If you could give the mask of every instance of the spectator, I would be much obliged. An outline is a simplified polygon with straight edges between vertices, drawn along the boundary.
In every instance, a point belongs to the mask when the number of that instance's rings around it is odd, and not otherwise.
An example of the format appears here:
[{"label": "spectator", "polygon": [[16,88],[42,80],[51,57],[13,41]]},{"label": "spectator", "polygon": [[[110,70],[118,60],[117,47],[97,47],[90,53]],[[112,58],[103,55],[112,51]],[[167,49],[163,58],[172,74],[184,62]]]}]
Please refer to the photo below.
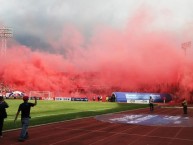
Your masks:
[{"label": "spectator", "polygon": [[98,101],[100,101],[100,96],[97,97]]},{"label": "spectator", "polygon": [[100,96],[100,101],[102,101],[102,96]]},{"label": "spectator", "polygon": [[153,100],[152,96],[150,96],[149,103],[150,110],[151,112],[154,111],[154,103],[153,105],[154,100]]},{"label": "spectator", "polygon": [[106,102],[110,101],[109,100],[109,97],[107,95],[106,97]]},{"label": "spectator", "polygon": [[2,138],[3,137],[2,132],[4,121],[5,118],[7,118],[7,115],[6,108],[10,107],[8,105],[4,100],[3,96],[0,96],[0,138]]},{"label": "spectator", "polygon": [[93,101],[95,101],[96,100],[94,95],[93,97]]},{"label": "spectator", "polygon": [[182,101],[183,110],[184,114],[187,114],[187,101],[184,97],[183,103]]},{"label": "spectator", "polygon": [[35,107],[33,106],[37,105],[37,99],[35,96],[35,103],[30,103],[28,102],[29,98],[28,96],[24,96],[23,99],[24,102],[20,104],[17,112],[15,118],[14,122],[16,121],[19,114],[21,111],[21,119],[22,127],[21,132],[19,137],[19,141],[23,141],[29,137],[28,130],[29,122],[31,117],[30,116],[30,111],[31,107]]}]

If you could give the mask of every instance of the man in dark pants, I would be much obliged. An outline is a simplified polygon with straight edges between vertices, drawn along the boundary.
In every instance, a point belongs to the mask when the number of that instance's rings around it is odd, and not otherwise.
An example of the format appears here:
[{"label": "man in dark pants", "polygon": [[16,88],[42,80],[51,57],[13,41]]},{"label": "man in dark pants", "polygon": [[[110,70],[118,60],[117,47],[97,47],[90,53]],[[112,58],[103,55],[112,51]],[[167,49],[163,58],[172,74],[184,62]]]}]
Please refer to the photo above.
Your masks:
[{"label": "man in dark pants", "polygon": [[149,101],[149,105],[151,113],[154,109],[154,105],[153,102],[154,102],[152,97],[150,95]]},{"label": "man in dark pants", "polygon": [[27,128],[28,130],[29,122],[31,117],[30,116],[30,111],[31,107],[35,107],[33,106],[37,105],[37,100],[35,96],[35,103],[30,103],[28,102],[29,98],[28,96],[24,96],[23,99],[24,102],[20,104],[19,109],[18,107],[18,112],[16,114],[14,122],[16,121],[18,116],[21,110],[21,119],[22,127],[21,132],[19,137],[19,141],[23,141],[28,138],[28,133]]},{"label": "man in dark pants", "polygon": [[4,100],[3,96],[0,96],[0,138],[4,137],[2,135],[2,131],[5,117],[6,119],[7,117],[6,108],[10,107],[8,105]]},{"label": "man in dark pants", "polygon": [[184,97],[183,103],[182,101],[183,110],[184,114],[187,114],[187,101]]}]

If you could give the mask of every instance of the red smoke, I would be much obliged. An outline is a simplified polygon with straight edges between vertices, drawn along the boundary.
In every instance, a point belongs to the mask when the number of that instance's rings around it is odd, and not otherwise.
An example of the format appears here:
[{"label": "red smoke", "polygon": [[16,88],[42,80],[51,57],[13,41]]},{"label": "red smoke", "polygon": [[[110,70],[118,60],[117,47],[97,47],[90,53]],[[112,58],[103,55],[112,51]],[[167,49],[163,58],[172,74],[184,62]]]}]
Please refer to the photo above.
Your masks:
[{"label": "red smoke", "polygon": [[42,51],[32,51],[31,49],[21,45],[12,44],[12,47],[7,48],[7,58],[0,57],[0,79],[7,85],[16,90],[27,92],[31,90],[44,91],[53,91],[57,95],[71,95],[77,92],[81,95],[98,94],[103,94],[108,95],[113,91],[155,92],[164,92],[171,93],[176,96],[188,97],[193,91],[193,61],[189,56],[185,56],[184,52],[181,48],[181,41],[178,35],[173,32],[159,30],[150,31],[151,25],[148,18],[140,15],[133,18],[123,30],[102,26],[97,28],[91,37],[87,39],[74,27],[65,27],[62,37],[57,41],[50,42],[53,46],[53,51],[56,53],[50,53]]}]

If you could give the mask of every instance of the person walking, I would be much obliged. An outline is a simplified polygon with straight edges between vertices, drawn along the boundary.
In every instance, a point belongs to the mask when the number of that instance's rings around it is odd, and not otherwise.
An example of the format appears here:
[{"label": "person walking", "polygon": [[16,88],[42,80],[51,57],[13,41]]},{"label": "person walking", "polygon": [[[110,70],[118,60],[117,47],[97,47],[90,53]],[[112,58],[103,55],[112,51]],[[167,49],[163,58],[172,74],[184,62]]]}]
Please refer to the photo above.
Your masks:
[{"label": "person walking", "polygon": [[9,106],[6,102],[6,100],[5,102],[3,96],[0,96],[0,138],[4,137],[3,136],[2,131],[5,117],[6,119],[7,117],[6,107],[7,109]]},{"label": "person walking", "polygon": [[153,103],[154,101],[151,95],[149,99],[149,105],[151,113],[153,110],[154,112],[154,104]]},{"label": "person walking", "polygon": [[28,102],[29,98],[28,96],[24,96],[23,99],[24,102],[20,104],[17,112],[15,117],[14,124],[15,122],[16,121],[19,114],[21,111],[21,121],[22,127],[20,135],[18,140],[21,141],[23,141],[29,137],[28,130],[28,128],[30,120],[31,116],[30,118],[30,113],[31,107],[33,107],[37,105],[37,99],[35,96],[35,103],[32,103]]},{"label": "person walking", "polygon": [[183,113],[186,114],[187,114],[187,101],[184,97],[184,99],[182,103],[183,109]]}]

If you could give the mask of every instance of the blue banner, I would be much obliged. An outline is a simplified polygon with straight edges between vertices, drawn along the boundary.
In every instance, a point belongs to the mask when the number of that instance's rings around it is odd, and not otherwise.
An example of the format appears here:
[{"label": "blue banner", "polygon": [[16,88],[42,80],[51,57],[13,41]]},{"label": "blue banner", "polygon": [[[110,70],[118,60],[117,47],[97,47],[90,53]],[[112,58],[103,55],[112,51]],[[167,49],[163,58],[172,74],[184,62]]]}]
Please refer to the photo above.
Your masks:
[{"label": "blue banner", "polygon": [[[140,93],[124,92],[113,92],[112,96],[113,95],[114,95],[116,102],[132,102],[132,99],[134,103],[135,101],[135,100],[140,100],[145,101],[149,100],[150,96],[152,97],[155,103],[170,102],[172,99],[171,95],[166,93]],[[137,102],[138,102],[140,101],[136,101]]]}]

